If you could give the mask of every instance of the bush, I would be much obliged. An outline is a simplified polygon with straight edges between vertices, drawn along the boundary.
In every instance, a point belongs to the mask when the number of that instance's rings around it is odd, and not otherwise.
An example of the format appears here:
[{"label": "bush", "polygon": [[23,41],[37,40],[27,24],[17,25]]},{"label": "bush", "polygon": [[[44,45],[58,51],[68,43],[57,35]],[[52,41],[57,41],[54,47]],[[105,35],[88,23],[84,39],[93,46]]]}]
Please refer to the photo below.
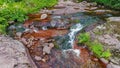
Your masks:
[{"label": "bush", "polygon": [[78,40],[80,41],[77,42],[82,43],[86,43],[90,41],[90,35],[87,33],[82,33],[78,36]]},{"label": "bush", "polygon": [[[14,21],[21,22],[21,23],[25,21],[27,18],[27,14],[38,12],[39,12],[40,9],[43,8],[51,7],[57,3],[57,0],[0,0],[0,15],[1,17],[0,18],[5,20],[3,21],[4,20],[0,20],[0,28],[4,28],[4,29],[0,29],[0,32],[5,32],[2,30],[6,30],[5,29],[8,25],[8,23],[6,26],[6,22],[7,23],[10,21]],[[2,25],[1,23],[2,21]]]},{"label": "bush", "polygon": [[94,41],[95,42],[92,42],[89,46],[91,50],[96,56],[102,58],[100,57],[108,58],[112,55],[111,54],[109,50],[104,50],[103,45],[98,42]]},{"label": "bush", "polygon": [[114,9],[119,9],[120,11],[120,0],[92,0],[90,1],[94,1],[105,5],[106,6],[110,7]]},{"label": "bush", "polygon": [[77,37],[78,39],[78,43],[81,43],[87,45],[88,47],[95,55],[96,56],[100,58],[102,57],[107,58],[108,58],[112,55],[111,54],[109,50],[104,50],[103,45],[100,43],[96,41],[92,42],[91,40],[90,42],[90,34],[86,33],[82,33]]}]

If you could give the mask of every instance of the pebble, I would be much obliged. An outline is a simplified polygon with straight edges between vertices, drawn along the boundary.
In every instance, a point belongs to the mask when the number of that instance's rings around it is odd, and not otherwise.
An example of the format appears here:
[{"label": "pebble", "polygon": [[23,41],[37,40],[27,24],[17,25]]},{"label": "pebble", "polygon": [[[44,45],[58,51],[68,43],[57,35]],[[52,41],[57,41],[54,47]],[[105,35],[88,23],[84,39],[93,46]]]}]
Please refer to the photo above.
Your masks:
[{"label": "pebble", "polygon": [[45,46],[44,45],[43,51],[43,55],[45,53],[50,54],[51,47]]},{"label": "pebble", "polygon": [[21,38],[22,34],[21,32],[17,32],[16,34],[19,38],[20,36]]},{"label": "pebble", "polygon": [[44,62],[46,62],[46,60],[44,59],[41,60]]},{"label": "pebble", "polygon": [[49,16],[46,14],[42,14],[40,18],[41,19],[45,19]]},{"label": "pebble", "polygon": [[108,64],[108,60],[104,59],[105,58],[100,58],[100,59],[103,63]]},{"label": "pebble", "polygon": [[54,47],[54,45],[55,44],[51,43],[50,42],[49,47],[53,48],[51,47]]},{"label": "pebble", "polygon": [[35,56],[35,59],[39,61],[43,59],[42,58],[38,56]]}]

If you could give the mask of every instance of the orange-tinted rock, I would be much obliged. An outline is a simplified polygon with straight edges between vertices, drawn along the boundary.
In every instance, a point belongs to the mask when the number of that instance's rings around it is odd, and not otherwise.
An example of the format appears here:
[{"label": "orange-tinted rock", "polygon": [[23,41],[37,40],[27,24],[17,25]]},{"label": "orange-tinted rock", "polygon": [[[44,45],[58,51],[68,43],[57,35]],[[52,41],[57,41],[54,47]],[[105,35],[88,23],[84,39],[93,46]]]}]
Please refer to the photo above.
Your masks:
[{"label": "orange-tinted rock", "polygon": [[43,14],[29,14],[28,17],[29,15],[29,19],[25,21],[24,26],[27,27],[35,21],[39,21],[37,22],[42,23],[49,22],[51,20],[50,15],[51,14],[46,14],[48,15],[45,19],[41,19],[41,15]]},{"label": "orange-tinted rock", "polygon": [[74,44],[74,49],[79,49],[80,51],[80,57],[82,58],[81,61],[81,62],[85,63],[86,62],[90,59],[89,56],[90,58],[88,50],[85,48],[83,48],[79,46],[75,43]]},{"label": "orange-tinted rock", "polygon": [[52,38],[52,37],[64,35],[68,33],[68,30],[60,30],[54,29],[50,29],[48,30],[41,30],[37,32],[29,33],[23,34],[24,37],[28,37],[28,38],[32,36],[35,38]]}]

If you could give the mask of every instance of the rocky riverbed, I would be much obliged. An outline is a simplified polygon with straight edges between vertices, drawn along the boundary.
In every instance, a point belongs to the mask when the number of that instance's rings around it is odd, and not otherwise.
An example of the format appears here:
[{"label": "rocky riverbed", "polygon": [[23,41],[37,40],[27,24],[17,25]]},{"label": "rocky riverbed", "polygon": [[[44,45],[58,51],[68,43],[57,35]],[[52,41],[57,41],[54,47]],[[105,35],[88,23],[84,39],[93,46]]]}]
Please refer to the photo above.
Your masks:
[{"label": "rocky riverbed", "polygon": [[[104,8],[104,6],[101,6],[96,3],[89,3],[85,1],[78,3],[71,1],[64,1],[60,0],[56,6],[55,6],[51,9],[44,9],[39,12],[41,13],[33,14],[29,14],[29,19],[24,22],[24,24],[19,24],[15,23],[8,28],[8,33],[12,38],[0,35],[0,51],[1,49],[0,56],[1,61],[0,64],[0,68],[120,68],[120,54],[119,56],[120,50],[120,29],[119,31],[120,25],[120,17],[118,17],[120,12],[107,9]],[[105,49],[109,48],[112,54],[112,56],[107,60],[104,58],[98,58],[93,55],[91,55],[91,53],[87,47],[83,46],[79,46],[77,45],[77,41],[75,41],[76,36],[81,30],[90,33],[92,38],[98,40],[103,44]],[[116,17],[113,16],[116,15]]]}]

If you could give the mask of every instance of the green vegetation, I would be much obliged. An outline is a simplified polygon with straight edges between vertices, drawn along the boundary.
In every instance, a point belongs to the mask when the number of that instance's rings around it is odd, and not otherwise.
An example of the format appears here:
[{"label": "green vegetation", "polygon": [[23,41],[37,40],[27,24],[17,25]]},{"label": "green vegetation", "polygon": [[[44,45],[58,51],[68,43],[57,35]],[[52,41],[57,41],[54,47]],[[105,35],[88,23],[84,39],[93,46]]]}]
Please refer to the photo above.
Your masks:
[{"label": "green vegetation", "polygon": [[94,1],[102,4],[106,6],[110,7],[114,9],[119,9],[120,11],[120,0],[92,0],[90,1]]},{"label": "green vegetation", "polygon": [[78,40],[80,41],[77,42],[82,43],[88,43],[86,42],[90,41],[90,35],[87,33],[82,33],[78,36]]},{"label": "green vegetation", "polygon": [[14,21],[22,23],[23,22],[27,19],[27,14],[34,13],[40,12],[38,11],[43,8],[51,7],[57,3],[57,0],[0,0],[0,33],[5,33],[6,27],[8,26],[8,22]]},{"label": "green vegetation", "polygon": [[87,45],[88,47],[95,55],[96,56],[100,58],[102,57],[107,58],[108,58],[112,55],[111,54],[110,52],[108,48],[107,50],[104,49],[102,44],[96,41],[92,42],[94,41],[90,41],[90,35],[87,33],[81,33],[78,37],[79,44],[80,43]]},{"label": "green vegetation", "polygon": [[82,2],[84,0],[78,0],[78,2]]},{"label": "green vegetation", "polygon": [[111,54],[109,50],[108,48],[108,50],[104,50],[103,45],[100,43],[96,41],[92,42],[89,44],[89,46],[92,51],[97,57],[101,57],[108,58],[112,55]]}]

